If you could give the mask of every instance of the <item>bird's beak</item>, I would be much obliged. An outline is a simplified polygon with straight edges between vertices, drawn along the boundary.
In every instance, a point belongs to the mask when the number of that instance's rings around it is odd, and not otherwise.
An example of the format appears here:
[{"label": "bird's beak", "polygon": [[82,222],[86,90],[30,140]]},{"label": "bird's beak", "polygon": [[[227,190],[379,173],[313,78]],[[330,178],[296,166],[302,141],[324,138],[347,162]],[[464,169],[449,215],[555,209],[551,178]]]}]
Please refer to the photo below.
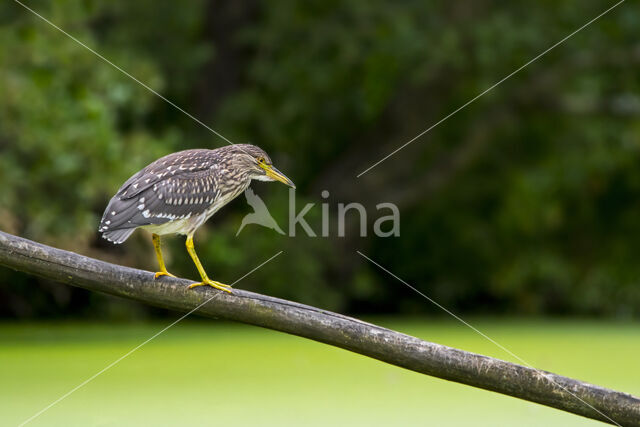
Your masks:
[{"label": "bird's beak", "polygon": [[286,176],[273,166],[265,164],[260,165],[265,171],[267,176],[277,181],[281,182],[290,187],[294,189],[296,188],[295,184]]}]

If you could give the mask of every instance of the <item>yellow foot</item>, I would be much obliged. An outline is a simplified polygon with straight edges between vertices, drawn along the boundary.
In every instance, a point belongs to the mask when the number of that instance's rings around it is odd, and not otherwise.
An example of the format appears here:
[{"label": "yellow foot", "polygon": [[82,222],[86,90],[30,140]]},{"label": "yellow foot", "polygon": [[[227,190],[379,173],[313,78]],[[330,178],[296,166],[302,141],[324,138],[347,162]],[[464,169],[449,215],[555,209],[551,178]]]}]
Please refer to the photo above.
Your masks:
[{"label": "yellow foot", "polygon": [[176,276],[172,274],[167,271],[160,271],[155,273],[155,279],[157,279],[162,276],[176,277]]},{"label": "yellow foot", "polygon": [[192,284],[187,288],[191,289],[198,286],[203,286],[207,285],[215,288],[229,293],[233,293],[231,289],[232,289],[231,286],[209,279],[207,279],[202,282]]}]

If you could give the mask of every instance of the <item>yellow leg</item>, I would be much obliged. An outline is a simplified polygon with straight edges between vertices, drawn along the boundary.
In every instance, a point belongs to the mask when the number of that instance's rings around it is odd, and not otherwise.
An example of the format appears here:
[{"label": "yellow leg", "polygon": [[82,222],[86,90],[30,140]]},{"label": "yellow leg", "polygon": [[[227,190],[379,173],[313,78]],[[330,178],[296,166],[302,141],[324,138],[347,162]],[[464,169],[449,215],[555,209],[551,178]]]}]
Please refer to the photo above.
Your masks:
[{"label": "yellow leg", "polygon": [[156,279],[161,276],[177,277],[167,271],[163,258],[161,249],[160,240],[160,236],[156,234],[152,234],[152,239],[157,258],[159,264],[160,270],[154,274]]},{"label": "yellow leg", "polygon": [[207,285],[226,292],[232,293],[231,286],[209,279],[195,251],[193,240],[193,235],[188,235],[186,241],[186,247],[198,270],[202,278],[202,282],[196,283],[189,286],[189,289],[199,286]]}]

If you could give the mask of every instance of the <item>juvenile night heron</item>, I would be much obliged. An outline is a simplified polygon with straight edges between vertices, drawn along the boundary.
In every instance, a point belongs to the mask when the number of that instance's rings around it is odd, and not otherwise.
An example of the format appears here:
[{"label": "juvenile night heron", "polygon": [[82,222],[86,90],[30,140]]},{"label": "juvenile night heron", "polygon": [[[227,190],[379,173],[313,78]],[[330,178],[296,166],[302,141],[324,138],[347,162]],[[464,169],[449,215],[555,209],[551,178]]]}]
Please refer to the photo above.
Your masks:
[{"label": "juvenile night heron", "polygon": [[189,288],[206,285],[231,293],[230,286],[209,279],[194,249],[193,236],[196,230],[218,210],[247,189],[253,179],[264,181],[279,181],[295,189],[293,182],[274,167],[268,155],[257,146],[245,144],[235,144],[212,150],[206,149],[186,150],[167,155],[153,162],[127,180],[110,201],[104,213],[98,230],[104,238],[115,244],[123,243],[138,227],[151,232],[160,270],[155,274],[156,278],[165,275],[175,277],[167,271],[161,251],[160,236],[170,234],[186,234],[186,247],[201,277],[201,282],[192,284]]}]

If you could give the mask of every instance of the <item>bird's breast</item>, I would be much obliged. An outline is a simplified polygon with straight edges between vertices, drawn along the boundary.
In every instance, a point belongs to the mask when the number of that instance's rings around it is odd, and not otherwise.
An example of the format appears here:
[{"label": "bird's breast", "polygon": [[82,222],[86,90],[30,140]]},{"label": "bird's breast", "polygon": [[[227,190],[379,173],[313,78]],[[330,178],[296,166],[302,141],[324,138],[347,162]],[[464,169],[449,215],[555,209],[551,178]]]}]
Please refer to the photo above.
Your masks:
[{"label": "bird's breast", "polygon": [[193,222],[193,217],[178,219],[169,221],[165,223],[161,224],[147,225],[140,227],[152,233],[160,235],[177,234],[188,234],[191,227],[190,226]]}]

